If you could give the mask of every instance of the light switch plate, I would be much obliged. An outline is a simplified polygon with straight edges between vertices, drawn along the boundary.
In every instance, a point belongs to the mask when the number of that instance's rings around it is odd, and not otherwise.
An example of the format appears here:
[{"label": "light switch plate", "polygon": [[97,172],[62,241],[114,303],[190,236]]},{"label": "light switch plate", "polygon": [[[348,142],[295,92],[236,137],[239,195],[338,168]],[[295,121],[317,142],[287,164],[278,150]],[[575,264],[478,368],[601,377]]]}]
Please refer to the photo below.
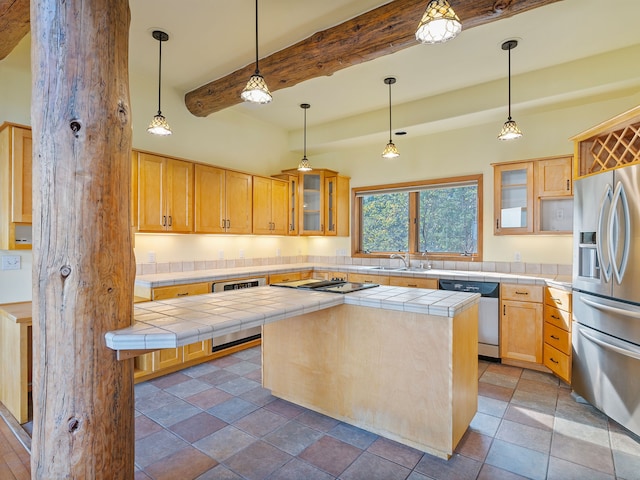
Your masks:
[{"label": "light switch plate", "polygon": [[2,255],[2,270],[19,270],[21,267],[21,257],[18,255]]}]

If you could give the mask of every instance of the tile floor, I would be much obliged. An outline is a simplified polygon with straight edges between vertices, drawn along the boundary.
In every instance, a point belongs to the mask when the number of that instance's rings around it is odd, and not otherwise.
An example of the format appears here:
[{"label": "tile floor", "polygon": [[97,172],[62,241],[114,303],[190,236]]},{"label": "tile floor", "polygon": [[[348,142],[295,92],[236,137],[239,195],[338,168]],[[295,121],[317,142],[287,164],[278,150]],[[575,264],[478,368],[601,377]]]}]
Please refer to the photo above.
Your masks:
[{"label": "tile floor", "polygon": [[576,403],[570,395],[570,389],[551,375],[482,361],[479,368],[479,410],[452,459],[445,461],[279,399],[261,387],[260,347],[256,347],[141,384],[136,385],[136,479],[225,480],[251,479],[288,480],[434,480],[591,479],[640,479],[640,440],[590,406]]}]

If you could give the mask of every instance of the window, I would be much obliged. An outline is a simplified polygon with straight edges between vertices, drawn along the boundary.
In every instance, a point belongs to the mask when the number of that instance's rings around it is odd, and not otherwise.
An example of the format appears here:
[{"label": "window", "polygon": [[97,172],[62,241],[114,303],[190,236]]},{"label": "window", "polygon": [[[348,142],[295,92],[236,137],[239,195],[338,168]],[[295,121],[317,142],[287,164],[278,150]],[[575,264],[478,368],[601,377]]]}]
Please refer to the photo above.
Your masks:
[{"label": "window", "polygon": [[354,221],[353,250],[355,255],[385,256],[395,252],[408,252],[413,253],[428,252],[431,258],[482,260],[482,175],[469,176],[390,185],[354,188]]}]

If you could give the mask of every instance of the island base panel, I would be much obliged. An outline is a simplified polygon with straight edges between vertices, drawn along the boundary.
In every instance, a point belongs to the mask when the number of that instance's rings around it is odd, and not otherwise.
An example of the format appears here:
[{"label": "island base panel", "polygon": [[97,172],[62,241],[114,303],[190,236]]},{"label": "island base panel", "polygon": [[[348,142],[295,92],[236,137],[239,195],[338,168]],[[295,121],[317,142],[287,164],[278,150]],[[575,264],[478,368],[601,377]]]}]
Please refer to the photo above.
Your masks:
[{"label": "island base panel", "polygon": [[449,458],[477,411],[477,305],[465,310],[454,318],[349,305],[335,307],[268,324],[263,327],[263,385],[276,396],[399,442],[444,458]]}]

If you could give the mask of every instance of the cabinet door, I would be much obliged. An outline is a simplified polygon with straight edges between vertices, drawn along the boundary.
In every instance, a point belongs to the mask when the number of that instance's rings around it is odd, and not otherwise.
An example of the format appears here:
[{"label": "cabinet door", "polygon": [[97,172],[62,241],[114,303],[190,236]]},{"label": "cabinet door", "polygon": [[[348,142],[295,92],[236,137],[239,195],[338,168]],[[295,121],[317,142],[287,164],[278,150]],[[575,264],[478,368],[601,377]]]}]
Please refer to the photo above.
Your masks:
[{"label": "cabinet door", "polygon": [[181,364],[183,361],[183,347],[179,347],[177,348],[172,348],[162,349],[153,353],[154,357],[153,371],[155,372],[172,366]]},{"label": "cabinet door", "polygon": [[236,234],[250,234],[252,231],[252,176],[234,171],[226,171],[226,211],[227,227],[226,232]]},{"label": "cabinet door", "polygon": [[335,236],[337,232],[337,176],[325,176],[324,209],[324,231],[325,235]]},{"label": "cabinet door", "polygon": [[167,162],[167,204],[166,208],[167,222],[167,230],[179,233],[189,233],[193,232],[193,199],[194,177],[193,172],[194,164],[190,162],[168,159]]},{"label": "cabinet door", "polygon": [[21,223],[32,223],[32,136],[30,130],[14,127],[12,129],[13,156],[12,175],[12,210],[11,221]]},{"label": "cabinet door", "polygon": [[573,158],[572,156],[557,158],[536,161],[537,176],[536,174],[537,192],[537,196],[541,197],[548,196],[572,196],[572,164]]},{"label": "cabinet door", "polygon": [[348,276],[348,282],[365,283],[375,283],[381,285],[389,285],[390,281],[390,277],[386,276],[371,274],[349,273]]},{"label": "cabinet door", "polygon": [[540,364],[542,363],[543,332],[542,306],[540,303],[528,302],[502,301],[502,310],[500,352],[502,358],[517,360]]},{"label": "cabinet door", "polygon": [[434,289],[438,289],[438,280],[430,278],[422,278],[400,277],[391,276],[389,279],[389,285],[394,286],[398,286],[414,288]]},{"label": "cabinet door", "polygon": [[194,193],[195,199],[194,216],[195,214],[195,233],[224,233],[225,207],[225,170],[219,168],[196,164],[194,173],[195,179]]},{"label": "cabinet door", "polygon": [[301,205],[300,214],[299,231],[301,235],[324,235],[324,214],[323,210],[324,204],[324,176],[322,172],[316,173],[301,173],[300,178]]},{"label": "cabinet door", "polygon": [[164,299],[184,297],[185,296],[199,295],[203,294],[210,293],[209,282],[201,282],[201,283],[178,285],[163,287],[159,287],[152,289],[151,295],[151,299],[155,301]]},{"label": "cabinet door", "polygon": [[271,233],[275,235],[287,235],[289,229],[288,214],[289,206],[288,202],[289,198],[289,186],[287,182],[272,180],[271,203],[271,217],[273,225],[272,231]]},{"label": "cabinet door", "polygon": [[166,162],[164,158],[154,155],[143,153],[139,153],[138,158],[138,228],[140,231],[155,232],[162,232],[166,230],[167,219],[165,211],[166,197],[165,184],[166,186]]},{"label": "cabinet door", "polygon": [[533,212],[533,162],[522,162],[524,163],[494,165],[494,231],[495,235],[508,234],[517,234],[530,233],[534,231]]},{"label": "cabinet door", "polygon": [[255,176],[253,178],[253,234],[272,234],[272,181],[267,178]]},{"label": "cabinet door", "polygon": [[184,354],[184,362],[204,357],[210,354],[212,348],[211,339],[187,345],[183,346]]}]

